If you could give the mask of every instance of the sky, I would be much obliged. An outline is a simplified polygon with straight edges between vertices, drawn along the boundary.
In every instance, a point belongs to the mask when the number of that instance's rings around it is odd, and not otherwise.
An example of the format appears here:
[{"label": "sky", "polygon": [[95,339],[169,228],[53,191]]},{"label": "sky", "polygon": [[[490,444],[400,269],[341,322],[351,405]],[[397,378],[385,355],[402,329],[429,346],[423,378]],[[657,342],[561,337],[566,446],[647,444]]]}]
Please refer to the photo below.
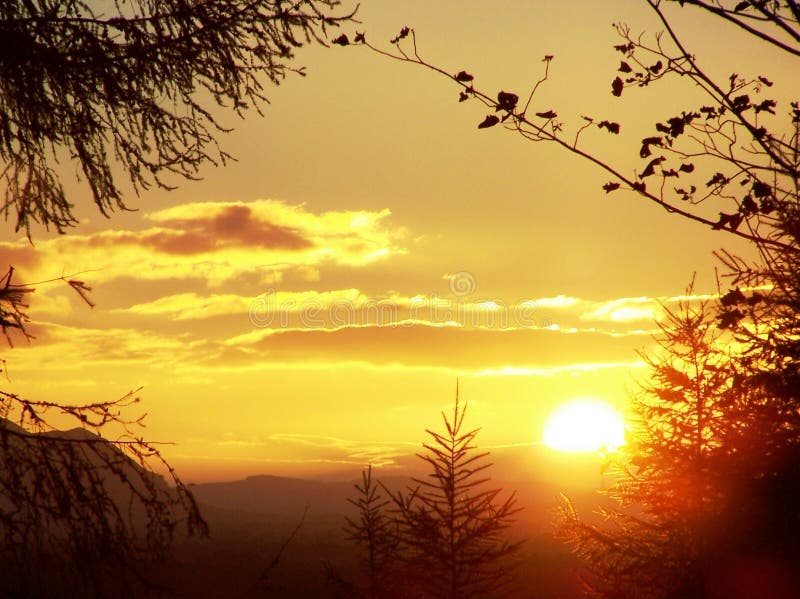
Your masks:
[{"label": "sky", "polygon": [[[14,264],[22,280],[34,282],[72,274],[92,287],[93,310],[63,283],[38,285],[30,307],[32,339],[4,352],[8,390],[31,398],[75,403],[113,399],[139,387],[142,402],[133,408],[147,413],[145,437],[170,443],[162,451],[187,480],[218,480],[264,473],[304,476],[351,470],[373,463],[388,468],[417,447],[455,397],[456,380],[484,447],[539,445],[547,415],[566,401],[584,397],[603,399],[624,412],[646,369],[637,351],[649,349],[663,306],[675,307],[696,275],[695,296],[711,298],[716,291],[714,250],[723,247],[746,254],[745,246],[730,236],[684,221],[630,193],[603,194],[604,173],[548,144],[527,142],[499,128],[477,130],[486,110],[474,102],[458,103],[454,85],[430,72],[383,58],[361,47],[301,48],[296,61],[308,71],[269,90],[265,116],[222,117],[235,130],[220,141],[238,160],[220,168],[205,167],[200,181],[128,196],[132,211],[102,218],[79,182],[67,186],[82,224],[62,237],[35,230],[32,245],[7,223],[0,234],[0,262]],[[568,125],[587,113],[623,123],[622,135],[612,138],[600,131],[586,136],[586,147],[609,158],[630,174],[638,164],[639,140],[660,121],[700,98],[686,81],[674,81],[614,98],[609,91],[619,60],[612,22],[624,21],[636,30],[658,30],[644,2],[556,1],[488,3],[367,0],[360,5],[358,30],[382,47],[405,25],[414,27],[422,56],[450,71],[469,70],[480,88],[526,93],[541,75],[544,55],[553,55],[549,79],[533,99],[536,109],[556,108]],[[733,29],[676,5],[668,7],[680,32],[711,72],[726,78],[730,70],[791,82],[790,65],[766,58],[767,49],[737,35]]]}]

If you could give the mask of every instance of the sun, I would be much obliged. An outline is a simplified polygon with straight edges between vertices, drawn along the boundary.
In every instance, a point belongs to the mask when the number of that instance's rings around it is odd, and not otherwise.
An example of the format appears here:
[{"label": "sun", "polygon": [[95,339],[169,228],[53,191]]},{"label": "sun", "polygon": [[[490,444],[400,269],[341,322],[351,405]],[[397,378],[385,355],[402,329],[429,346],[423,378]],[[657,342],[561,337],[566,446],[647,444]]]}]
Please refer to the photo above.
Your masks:
[{"label": "sun", "polygon": [[585,452],[612,451],[625,444],[625,425],[622,415],[608,402],[596,399],[577,399],[561,405],[552,412],[545,426],[544,443],[554,449],[567,452]]}]

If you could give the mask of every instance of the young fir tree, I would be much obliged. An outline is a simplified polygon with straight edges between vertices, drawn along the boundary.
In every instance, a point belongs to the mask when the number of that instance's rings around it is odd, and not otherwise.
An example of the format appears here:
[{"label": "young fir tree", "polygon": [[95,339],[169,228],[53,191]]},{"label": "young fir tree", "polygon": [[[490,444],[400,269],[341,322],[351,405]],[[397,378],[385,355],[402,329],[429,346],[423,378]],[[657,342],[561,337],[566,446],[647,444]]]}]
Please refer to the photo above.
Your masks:
[{"label": "young fir tree", "polygon": [[364,551],[362,565],[367,575],[366,588],[363,594],[370,599],[384,598],[392,596],[392,586],[391,575],[396,572],[397,552],[399,540],[397,532],[398,524],[385,509],[390,503],[372,477],[372,466],[362,472],[362,483],[354,485],[358,493],[355,499],[348,498],[349,502],[358,509],[358,517],[354,519],[346,516],[346,527],[347,539],[360,545]]},{"label": "young fir tree", "polygon": [[507,532],[519,510],[513,493],[504,500],[500,499],[501,489],[487,488],[488,452],[478,452],[474,441],[479,429],[465,430],[464,423],[466,408],[460,404],[457,391],[452,416],[443,413],[444,432],[426,430],[431,440],[423,445],[425,452],[418,455],[431,470],[425,479],[413,479],[414,484],[404,491],[392,492],[381,483],[391,502],[390,521],[384,516],[385,501],[378,499],[367,474],[359,491],[361,498],[355,502],[360,511],[362,524],[352,528],[353,538],[369,547],[371,530],[374,545],[394,560],[386,596],[462,599],[500,596],[512,580],[514,557],[522,543],[508,541]]}]

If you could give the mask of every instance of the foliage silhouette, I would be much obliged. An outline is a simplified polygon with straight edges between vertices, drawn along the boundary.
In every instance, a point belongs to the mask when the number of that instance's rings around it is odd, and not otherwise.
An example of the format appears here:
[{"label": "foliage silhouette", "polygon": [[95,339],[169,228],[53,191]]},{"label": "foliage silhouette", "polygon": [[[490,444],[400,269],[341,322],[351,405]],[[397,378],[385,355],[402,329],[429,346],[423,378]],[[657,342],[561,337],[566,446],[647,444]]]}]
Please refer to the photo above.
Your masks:
[{"label": "foliage silhouette", "polygon": [[347,539],[363,546],[365,554],[361,564],[367,573],[368,585],[364,595],[370,599],[391,596],[391,579],[392,569],[398,559],[399,540],[399,525],[386,510],[390,502],[383,494],[380,485],[372,479],[372,466],[362,472],[362,483],[355,485],[357,493],[356,498],[347,498],[358,510],[358,519],[346,518],[346,527]]},{"label": "foliage silhouette", "polygon": [[[125,413],[140,400],[134,391],[118,399],[96,403],[57,403],[31,400],[0,389],[0,557],[5,565],[0,573],[0,596],[136,596],[140,591],[158,591],[147,571],[150,564],[163,558],[180,527],[188,534],[207,535],[207,527],[190,492],[161,454],[157,443],[145,441],[135,429],[142,427],[144,417],[130,418]],[[13,330],[28,338],[25,296],[34,291],[32,287],[13,283],[13,269],[9,269],[0,289],[0,325],[10,344]],[[69,431],[55,430],[49,423],[54,415],[80,427]],[[78,280],[64,280],[86,300],[90,288]],[[103,439],[101,432],[114,429],[118,435],[115,439]],[[155,470],[165,472],[169,484]]]},{"label": "foliage silhouette", "polygon": [[464,430],[466,407],[460,405],[457,391],[452,415],[443,414],[444,432],[425,430],[431,439],[422,445],[426,452],[417,455],[431,470],[425,479],[417,479],[404,491],[393,492],[380,482],[383,494],[372,481],[370,468],[363,474],[362,485],[356,485],[358,497],[350,501],[358,508],[359,520],[348,520],[348,537],[366,550],[365,564],[369,578],[367,597],[423,597],[455,599],[501,596],[513,580],[514,558],[522,543],[508,540],[507,532],[519,510],[513,493],[503,501],[499,499],[501,489],[486,488],[488,469],[493,465],[485,460],[489,452],[476,452],[475,438],[479,430]]},{"label": "foliage silhouette", "polygon": [[[666,30],[649,40],[621,22],[615,26],[622,43],[614,45],[622,60],[610,87],[613,96],[623,96],[628,88],[656,86],[662,79],[679,78],[702,90],[709,103],[690,107],[653,125],[657,134],[643,138],[638,156],[648,162],[633,171],[640,174],[626,175],[627,166],[612,163],[602,152],[587,148],[580,138],[590,129],[602,129],[617,135],[623,125],[583,114],[571,128],[552,108],[529,113],[539,87],[547,81],[554,56],[544,56],[544,74],[533,86],[524,104],[516,102],[517,95],[505,90],[495,93],[478,88],[474,76],[463,69],[455,74],[420,57],[415,30],[404,27],[406,34],[395,37],[389,50],[372,44],[363,33],[360,44],[383,56],[432,70],[459,85],[459,101],[475,100],[492,110],[478,125],[481,130],[499,124],[533,142],[549,142],[599,167],[613,178],[602,186],[606,193],[621,189],[632,190],[671,213],[771,248],[794,252],[799,250],[773,235],[780,225],[779,207],[796,197],[800,170],[800,157],[797,152],[800,105],[796,102],[778,112],[777,101],[764,95],[774,84],[761,73],[747,78],[733,72],[725,81],[715,80],[684,45],[664,12],[665,0],[646,0]],[[694,5],[733,22],[769,44],[783,56],[793,59],[799,54],[800,24],[796,2],[709,2],[680,0],[680,5]],[[709,216],[708,203],[720,213],[716,219]]]},{"label": "foliage silhouette", "polygon": [[290,72],[303,73],[302,69],[291,66],[294,49],[308,42],[325,43],[326,31],[353,16],[333,14],[339,0],[301,0],[289,3],[278,0],[206,0],[201,2],[137,0],[96,5],[82,0],[45,0],[37,3],[16,1],[0,3],[0,182],[5,188],[2,215],[16,219],[16,227],[29,233],[33,221],[61,232],[77,222],[55,166],[62,160],[76,161],[102,215],[126,207],[114,170],[123,169],[137,193],[153,184],[170,189],[169,174],[194,180],[204,163],[223,164],[230,158],[217,144],[216,136],[228,130],[219,121],[214,108],[226,108],[241,116],[250,107],[259,111],[265,101],[264,78],[275,85]]}]

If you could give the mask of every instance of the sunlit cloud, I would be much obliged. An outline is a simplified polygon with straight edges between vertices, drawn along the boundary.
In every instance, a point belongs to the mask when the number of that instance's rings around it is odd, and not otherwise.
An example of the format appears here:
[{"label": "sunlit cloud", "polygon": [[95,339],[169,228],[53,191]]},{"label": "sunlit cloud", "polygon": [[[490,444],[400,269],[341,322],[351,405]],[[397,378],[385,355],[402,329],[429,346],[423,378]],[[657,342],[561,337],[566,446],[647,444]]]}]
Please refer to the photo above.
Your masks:
[{"label": "sunlit cloud", "polygon": [[262,274],[266,280],[274,280],[274,273],[295,269],[316,279],[319,265],[328,263],[353,267],[363,266],[405,252],[400,244],[405,235],[404,229],[387,225],[389,210],[370,212],[335,211],[320,213],[309,212],[305,207],[274,200],[257,200],[252,202],[226,202],[188,203],[148,214],[143,219],[144,228],[133,231],[106,230],[84,235],[63,236],[40,242],[34,247],[25,240],[0,243],[0,260],[18,265],[28,281],[50,277],[54,274],[92,269],[92,279],[96,283],[127,277],[144,280],[199,279],[216,286],[245,274]]}]

